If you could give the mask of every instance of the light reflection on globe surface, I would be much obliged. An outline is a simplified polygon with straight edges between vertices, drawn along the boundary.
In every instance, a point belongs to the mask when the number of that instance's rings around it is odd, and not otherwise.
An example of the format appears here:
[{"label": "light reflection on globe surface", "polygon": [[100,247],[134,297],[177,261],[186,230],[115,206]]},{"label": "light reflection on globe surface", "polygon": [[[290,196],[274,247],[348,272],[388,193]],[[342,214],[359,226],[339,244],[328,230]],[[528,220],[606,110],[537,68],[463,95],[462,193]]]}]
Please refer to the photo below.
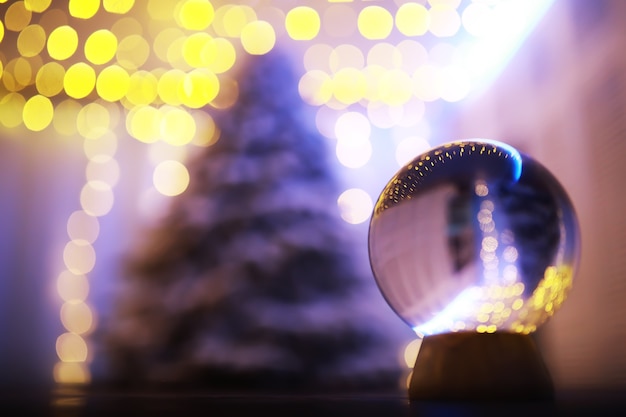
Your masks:
[{"label": "light reflection on globe surface", "polygon": [[398,171],[383,190],[375,206],[369,229],[369,252],[372,269],[380,290],[393,310],[420,335],[462,331],[531,333],[561,306],[571,287],[579,254],[579,232],[577,219],[570,200],[561,185],[544,166],[508,145],[497,141],[477,139],[444,144],[418,156]]}]

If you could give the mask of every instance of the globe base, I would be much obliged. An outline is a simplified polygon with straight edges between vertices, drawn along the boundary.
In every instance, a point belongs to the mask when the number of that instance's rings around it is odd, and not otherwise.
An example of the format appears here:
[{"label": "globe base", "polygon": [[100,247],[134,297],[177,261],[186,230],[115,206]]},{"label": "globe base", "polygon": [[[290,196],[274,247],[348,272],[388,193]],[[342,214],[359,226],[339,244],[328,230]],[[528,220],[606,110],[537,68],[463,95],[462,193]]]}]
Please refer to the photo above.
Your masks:
[{"label": "globe base", "polygon": [[478,333],[463,332],[428,336],[424,338],[414,366],[409,386],[409,401],[549,401],[554,399],[554,387],[548,370],[531,336],[513,333]]}]

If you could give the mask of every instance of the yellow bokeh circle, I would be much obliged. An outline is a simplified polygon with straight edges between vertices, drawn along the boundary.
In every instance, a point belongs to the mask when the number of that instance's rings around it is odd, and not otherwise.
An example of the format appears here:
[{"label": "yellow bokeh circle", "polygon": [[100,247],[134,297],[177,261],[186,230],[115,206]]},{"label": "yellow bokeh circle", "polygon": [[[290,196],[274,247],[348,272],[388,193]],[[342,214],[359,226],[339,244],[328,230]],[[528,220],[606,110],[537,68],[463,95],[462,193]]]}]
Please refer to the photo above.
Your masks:
[{"label": "yellow bokeh circle", "polygon": [[52,0],[24,0],[24,5],[26,9],[35,12],[40,13],[45,11],[50,5]]},{"label": "yellow bokeh circle", "polygon": [[51,97],[60,93],[63,89],[63,83],[65,72],[65,70],[63,66],[56,62],[52,61],[45,64],[40,68],[36,75],[35,84],[38,92],[44,96]]},{"label": "yellow bokeh circle", "polygon": [[31,21],[32,15],[32,11],[28,9],[23,1],[14,1],[6,10],[3,21],[5,25],[7,30],[17,32],[21,31],[28,26]]},{"label": "yellow bokeh circle", "polygon": [[23,108],[23,118],[24,124],[29,130],[36,131],[40,131],[46,128],[52,122],[54,111],[54,109],[50,99],[42,95],[35,95],[26,102]]},{"label": "yellow bokeh circle", "polygon": [[181,84],[184,82],[186,75],[182,70],[172,69],[162,74],[158,81],[157,90],[160,98],[164,103],[172,105],[178,105],[182,103],[178,92]]},{"label": "yellow bokeh circle", "polygon": [[128,36],[121,40],[117,48],[117,53],[116,55],[119,65],[130,70],[134,70],[142,66],[147,60],[150,54],[150,46],[146,40],[140,35],[134,34]]},{"label": "yellow bokeh circle", "polygon": [[152,103],[158,96],[157,88],[158,82],[157,77],[153,74],[147,71],[138,71],[131,74],[129,80],[129,87],[125,97],[134,105],[147,105]]},{"label": "yellow bokeh circle", "polygon": [[65,60],[72,56],[76,51],[78,44],[78,35],[75,29],[67,25],[56,27],[50,34],[47,41],[47,51],[51,58],[58,60]]},{"label": "yellow bokeh circle", "polygon": [[256,55],[260,55],[265,54],[273,48],[276,42],[276,34],[271,24],[265,21],[257,20],[246,25],[241,32],[241,41],[244,48],[249,54]]},{"label": "yellow bokeh circle", "polygon": [[190,177],[187,168],[180,162],[173,160],[165,160],[155,167],[153,174],[153,185],[158,192],[166,196],[175,196],[184,192],[188,188]]},{"label": "yellow bokeh circle", "polygon": [[135,0],[103,0],[103,6],[106,11],[110,13],[120,14],[124,14],[130,11],[135,4]]},{"label": "yellow bokeh circle", "polygon": [[183,28],[191,30],[204,30],[210,25],[214,17],[214,9],[211,3],[207,0],[185,0],[182,4],[178,12],[178,22]]},{"label": "yellow bokeh circle", "polygon": [[96,91],[101,98],[107,101],[113,102],[119,100],[127,94],[130,86],[130,75],[121,67],[116,65],[112,65],[103,69],[98,76],[96,84]]},{"label": "yellow bokeh circle", "polygon": [[151,106],[139,106],[130,111],[126,119],[126,129],[131,136],[140,141],[146,143],[153,143],[160,139],[160,130],[162,115],[159,110]]},{"label": "yellow bokeh circle", "polygon": [[94,16],[97,12],[100,6],[100,0],[69,0],[69,12],[71,16],[82,19],[88,19]]},{"label": "yellow bokeh circle", "polygon": [[163,140],[168,143],[175,146],[182,146],[191,142],[195,136],[196,128],[195,119],[186,111],[182,109],[174,107],[165,106],[161,109],[162,117],[160,124],[160,135]]},{"label": "yellow bokeh circle", "polygon": [[76,99],[83,98],[90,94],[95,87],[96,79],[96,75],[94,69],[86,63],[79,62],[68,68],[64,77],[64,88],[68,96]]},{"label": "yellow bokeh circle", "polygon": [[77,127],[77,131],[85,138],[90,139],[96,139],[102,136],[109,130],[111,123],[111,118],[108,109],[102,105],[96,102],[92,102],[81,108],[76,118],[75,122]]},{"label": "yellow bokeh circle", "polygon": [[46,35],[44,29],[39,25],[29,25],[20,32],[17,41],[17,49],[21,56],[28,57],[32,57],[37,55],[44,49],[46,42]]},{"label": "yellow bokeh circle", "polygon": [[403,35],[410,36],[419,36],[425,34],[428,30],[430,22],[430,16],[426,7],[420,4],[408,2],[400,6],[397,11],[395,17],[395,23],[397,28]]},{"label": "yellow bokeh circle", "polygon": [[357,102],[365,96],[367,89],[367,81],[364,74],[360,71],[354,68],[344,68],[335,73],[332,79],[333,96],[339,101],[344,104],[352,104]]},{"label": "yellow bokeh circle", "polygon": [[184,79],[178,85],[178,96],[182,104],[190,108],[199,108],[204,106],[211,102],[217,95],[220,89],[220,85],[219,80],[215,74],[208,70],[204,69],[196,69],[185,75]]},{"label": "yellow bokeh circle", "polygon": [[26,100],[20,93],[13,92],[5,95],[0,99],[0,123],[4,126],[10,128],[18,126],[22,123],[23,119],[22,115]]},{"label": "yellow bokeh circle", "polygon": [[316,37],[320,31],[321,21],[319,15],[315,9],[305,6],[299,6],[290,10],[285,17],[285,27],[289,36],[295,40],[310,40]]},{"label": "yellow bokeh circle", "polygon": [[84,53],[87,60],[96,65],[104,64],[110,61],[116,55],[118,44],[116,36],[110,31],[105,29],[94,31],[87,39],[84,46]]},{"label": "yellow bokeh circle", "polygon": [[357,24],[359,31],[365,38],[374,40],[387,38],[393,29],[393,18],[388,10],[380,6],[366,6],[359,14]]},{"label": "yellow bokeh circle", "polygon": [[211,42],[209,46],[202,51],[202,58],[207,64],[207,68],[217,74],[220,74],[225,72],[232,68],[236,60],[236,50],[233,44],[228,40],[224,38],[214,38]]},{"label": "yellow bokeh circle", "polygon": [[[213,38],[208,33],[202,32],[195,33],[185,38],[183,42],[182,54],[186,63],[195,68],[206,66],[209,64],[209,60],[204,59],[204,51],[208,48],[215,47],[215,45],[211,42]],[[212,53],[213,57],[217,57],[217,53]]]}]

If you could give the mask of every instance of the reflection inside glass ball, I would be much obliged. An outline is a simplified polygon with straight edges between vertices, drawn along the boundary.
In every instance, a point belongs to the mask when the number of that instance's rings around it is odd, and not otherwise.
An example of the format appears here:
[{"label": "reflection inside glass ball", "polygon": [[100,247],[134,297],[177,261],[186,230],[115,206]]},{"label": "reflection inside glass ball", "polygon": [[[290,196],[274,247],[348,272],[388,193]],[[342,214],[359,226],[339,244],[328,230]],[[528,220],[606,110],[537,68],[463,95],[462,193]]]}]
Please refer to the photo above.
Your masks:
[{"label": "reflection inside glass ball", "polygon": [[483,139],[443,144],[417,157],[398,171],[383,190],[375,206],[369,229],[369,252],[372,269],[379,288],[393,310],[420,335],[460,331],[530,333],[549,318],[561,305],[570,289],[579,254],[579,233],[577,219],[570,200],[562,187],[552,174],[538,162],[503,143]]}]

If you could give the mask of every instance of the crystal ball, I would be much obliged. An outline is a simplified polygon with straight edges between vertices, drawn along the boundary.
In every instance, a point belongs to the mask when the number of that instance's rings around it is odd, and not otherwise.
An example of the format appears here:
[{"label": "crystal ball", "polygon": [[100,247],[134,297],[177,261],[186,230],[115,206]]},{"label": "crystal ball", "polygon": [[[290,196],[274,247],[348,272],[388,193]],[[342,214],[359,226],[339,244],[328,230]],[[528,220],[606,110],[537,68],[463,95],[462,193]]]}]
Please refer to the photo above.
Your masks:
[{"label": "crystal ball", "polygon": [[580,235],[577,217],[570,199],[559,181],[540,163],[505,143],[489,140],[478,139],[445,143],[416,157],[397,172],[385,186],[376,203],[370,220],[368,240],[370,265],[379,289],[392,309],[420,336],[462,331],[486,333],[501,332],[530,333],[552,316],[562,304],[572,286],[580,251]]}]

